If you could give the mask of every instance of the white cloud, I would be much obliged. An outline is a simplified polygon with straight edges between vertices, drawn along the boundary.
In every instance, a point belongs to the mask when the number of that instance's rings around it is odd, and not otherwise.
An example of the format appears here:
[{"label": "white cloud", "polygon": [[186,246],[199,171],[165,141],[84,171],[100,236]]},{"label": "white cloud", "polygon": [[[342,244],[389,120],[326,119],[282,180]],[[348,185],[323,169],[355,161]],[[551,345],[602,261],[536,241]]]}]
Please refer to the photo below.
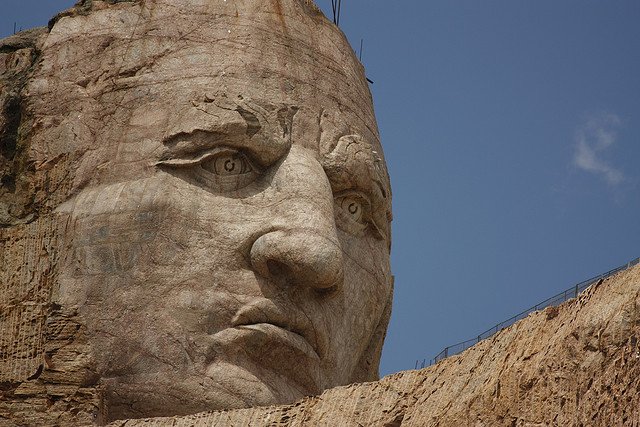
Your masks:
[{"label": "white cloud", "polygon": [[602,153],[614,145],[617,137],[616,129],[620,126],[621,120],[617,115],[609,113],[604,113],[589,117],[586,121],[576,132],[576,143],[573,162],[577,167],[583,170],[603,177],[609,184],[614,185],[621,183],[624,179],[623,173],[605,161],[601,157]]}]

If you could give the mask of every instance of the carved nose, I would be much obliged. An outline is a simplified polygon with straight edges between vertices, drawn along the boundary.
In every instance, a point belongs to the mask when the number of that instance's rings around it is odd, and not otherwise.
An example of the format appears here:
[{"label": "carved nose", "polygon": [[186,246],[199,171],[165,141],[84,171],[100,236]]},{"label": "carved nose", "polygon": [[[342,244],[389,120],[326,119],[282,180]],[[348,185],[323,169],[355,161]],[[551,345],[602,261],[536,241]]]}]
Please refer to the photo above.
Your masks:
[{"label": "carved nose", "polygon": [[326,289],[340,285],[343,279],[343,262],[341,249],[337,243],[319,234],[314,230],[305,229],[292,231],[277,230],[263,235],[254,242],[250,253],[252,264],[256,272],[265,277],[284,280],[293,285],[300,285],[318,289]]}]

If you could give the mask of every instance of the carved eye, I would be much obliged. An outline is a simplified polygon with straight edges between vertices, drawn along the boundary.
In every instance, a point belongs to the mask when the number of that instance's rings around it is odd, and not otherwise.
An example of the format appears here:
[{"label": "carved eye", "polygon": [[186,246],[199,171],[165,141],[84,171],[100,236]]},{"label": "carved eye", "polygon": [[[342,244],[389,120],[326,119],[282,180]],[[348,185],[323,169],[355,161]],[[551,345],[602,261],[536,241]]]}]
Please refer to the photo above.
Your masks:
[{"label": "carved eye", "polygon": [[362,201],[360,199],[350,195],[349,196],[340,197],[340,207],[353,221],[357,222],[362,223],[363,217],[363,211],[364,209]]},{"label": "carved eye", "polygon": [[245,154],[235,149],[222,147],[202,154],[194,158],[186,159],[171,159],[158,162],[159,166],[170,169],[176,175],[185,180],[201,187],[206,190],[218,193],[227,193],[239,190],[255,181],[260,176],[260,172]]},{"label": "carved eye", "polygon": [[201,167],[206,170],[217,175],[224,176],[232,176],[246,174],[252,172],[253,169],[247,159],[241,153],[235,152],[221,152],[223,153],[218,153],[211,158],[201,163]]},{"label": "carved eye", "polygon": [[334,208],[336,221],[336,225],[342,230],[357,237],[363,237],[368,231],[377,239],[383,239],[384,235],[373,219],[372,205],[369,199],[359,191],[351,190],[338,193],[334,197]]},{"label": "carved eye", "polygon": [[368,199],[362,193],[355,191],[347,191],[335,195],[334,201],[334,205],[336,224],[340,229],[350,234],[360,237],[364,236],[366,229],[377,230],[371,219],[371,205]]}]

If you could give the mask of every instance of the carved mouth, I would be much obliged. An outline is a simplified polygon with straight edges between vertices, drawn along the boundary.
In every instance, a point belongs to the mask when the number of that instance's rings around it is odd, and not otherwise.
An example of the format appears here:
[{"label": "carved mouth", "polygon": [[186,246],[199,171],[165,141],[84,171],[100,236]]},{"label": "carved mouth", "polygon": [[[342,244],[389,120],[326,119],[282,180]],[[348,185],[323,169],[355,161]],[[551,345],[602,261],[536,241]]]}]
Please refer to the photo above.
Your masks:
[{"label": "carved mouth", "polygon": [[301,310],[291,307],[283,307],[267,299],[262,299],[243,307],[237,312],[232,321],[233,327],[245,329],[259,329],[268,331],[281,330],[283,338],[289,337],[293,341],[299,341],[300,337],[312,349],[315,357],[322,360],[324,346],[320,335],[314,327],[311,321]]}]

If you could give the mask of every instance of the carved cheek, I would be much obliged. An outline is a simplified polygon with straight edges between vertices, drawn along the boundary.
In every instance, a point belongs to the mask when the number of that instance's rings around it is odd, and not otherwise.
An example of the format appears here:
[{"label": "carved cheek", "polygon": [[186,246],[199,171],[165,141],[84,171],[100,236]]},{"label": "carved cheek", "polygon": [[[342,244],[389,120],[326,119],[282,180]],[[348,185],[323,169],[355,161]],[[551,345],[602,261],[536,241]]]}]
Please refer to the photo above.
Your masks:
[{"label": "carved cheek", "polygon": [[157,234],[157,225],[160,221],[160,213],[155,211],[131,213],[114,212],[97,215],[92,215],[75,220],[74,243],[74,254],[81,272],[88,275],[101,274],[120,274],[132,270],[140,261],[145,248],[154,240]]},{"label": "carved cheek", "polygon": [[361,354],[369,343],[372,336],[382,317],[384,307],[392,289],[389,267],[389,258],[386,246],[386,241],[374,239],[363,239],[352,236],[344,232],[339,232],[339,237],[342,243],[345,254],[345,266],[344,291],[341,298],[337,298],[328,302],[330,306],[327,310],[331,315],[326,317],[332,331],[349,331],[348,334],[338,333],[330,344],[335,355],[335,363],[339,366],[354,366],[358,362],[353,356]]},{"label": "carved cheek", "polygon": [[351,258],[356,260],[362,275],[369,277],[369,279],[385,284],[382,279],[390,274],[390,260],[389,253],[387,249],[388,241],[384,239],[378,239],[372,236],[359,237],[351,235],[342,231],[339,235],[343,249]]}]

